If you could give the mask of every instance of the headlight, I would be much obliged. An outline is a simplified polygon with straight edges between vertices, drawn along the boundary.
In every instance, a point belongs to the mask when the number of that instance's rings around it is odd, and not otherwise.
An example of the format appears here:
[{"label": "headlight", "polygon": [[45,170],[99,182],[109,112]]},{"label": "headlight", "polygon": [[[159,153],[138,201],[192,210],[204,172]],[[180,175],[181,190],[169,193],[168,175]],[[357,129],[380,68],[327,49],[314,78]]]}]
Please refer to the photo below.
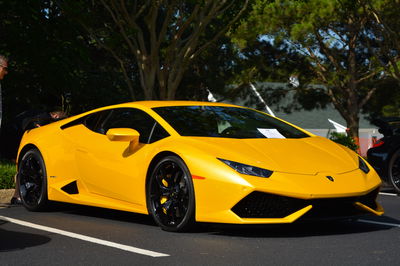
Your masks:
[{"label": "headlight", "polygon": [[358,157],[359,161],[359,167],[363,172],[367,174],[370,170],[369,168],[362,158]]},{"label": "headlight", "polygon": [[228,160],[217,158],[218,159],[226,164],[238,172],[242,174],[250,175],[255,176],[268,178],[269,177],[272,175],[273,171],[244,164]]}]

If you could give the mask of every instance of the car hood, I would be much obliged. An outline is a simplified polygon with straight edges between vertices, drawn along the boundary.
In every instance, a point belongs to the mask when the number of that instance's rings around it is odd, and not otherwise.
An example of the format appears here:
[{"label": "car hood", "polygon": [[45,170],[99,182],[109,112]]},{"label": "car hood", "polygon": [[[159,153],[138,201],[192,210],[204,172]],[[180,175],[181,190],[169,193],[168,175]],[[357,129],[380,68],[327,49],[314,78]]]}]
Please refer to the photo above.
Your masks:
[{"label": "car hood", "polygon": [[311,137],[299,139],[238,139],[190,137],[192,145],[217,158],[225,159],[264,168],[279,172],[314,175],[318,173],[327,173],[336,174],[343,173],[354,170],[358,168],[358,160],[357,155],[348,149],[325,138],[321,137]]}]

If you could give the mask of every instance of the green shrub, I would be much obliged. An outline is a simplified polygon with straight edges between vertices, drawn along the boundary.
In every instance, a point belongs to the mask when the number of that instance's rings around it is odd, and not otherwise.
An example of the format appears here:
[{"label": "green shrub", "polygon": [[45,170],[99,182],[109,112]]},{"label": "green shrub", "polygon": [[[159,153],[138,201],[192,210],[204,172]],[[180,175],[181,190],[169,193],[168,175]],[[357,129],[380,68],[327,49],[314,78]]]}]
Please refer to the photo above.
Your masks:
[{"label": "green shrub", "polygon": [[15,163],[9,162],[11,161],[0,160],[0,189],[7,189],[14,188],[14,177],[16,173],[16,168]]},{"label": "green shrub", "polygon": [[355,142],[354,139],[347,135],[343,133],[333,132],[331,132],[329,138],[331,140],[344,146],[345,146],[354,151],[356,151],[358,150],[358,146]]}]

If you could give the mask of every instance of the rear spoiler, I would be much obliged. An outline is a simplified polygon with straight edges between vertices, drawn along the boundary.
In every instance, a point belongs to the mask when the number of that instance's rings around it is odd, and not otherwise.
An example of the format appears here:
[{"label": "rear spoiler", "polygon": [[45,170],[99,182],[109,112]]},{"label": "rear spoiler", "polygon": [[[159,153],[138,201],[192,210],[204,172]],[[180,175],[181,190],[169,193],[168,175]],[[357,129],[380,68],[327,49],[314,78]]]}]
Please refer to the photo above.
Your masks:
[{"label": "rear spoiler", "polygon": [[[383,134],[385,136],[391,136],[398,132],[400,128],[400,117],[383,117],[381,118],[375,119],[371,121],[372,124],[377,126],[379,129],[379,133]],[[394,124],[398,124],[398,126],[393,126]]]}]

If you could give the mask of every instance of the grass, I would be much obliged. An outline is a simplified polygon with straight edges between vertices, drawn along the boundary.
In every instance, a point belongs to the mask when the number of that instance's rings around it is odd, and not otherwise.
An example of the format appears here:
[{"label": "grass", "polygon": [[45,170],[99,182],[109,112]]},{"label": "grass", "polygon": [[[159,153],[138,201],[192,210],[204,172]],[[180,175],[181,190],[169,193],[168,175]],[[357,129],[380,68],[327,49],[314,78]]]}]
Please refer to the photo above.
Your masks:
[{"label": "grass", "polygon": [[7,189],[14,188],[14,177],[16,173],[16,167],[15,163],[12,162],[7,160],[0,160],[0,189]]}]

